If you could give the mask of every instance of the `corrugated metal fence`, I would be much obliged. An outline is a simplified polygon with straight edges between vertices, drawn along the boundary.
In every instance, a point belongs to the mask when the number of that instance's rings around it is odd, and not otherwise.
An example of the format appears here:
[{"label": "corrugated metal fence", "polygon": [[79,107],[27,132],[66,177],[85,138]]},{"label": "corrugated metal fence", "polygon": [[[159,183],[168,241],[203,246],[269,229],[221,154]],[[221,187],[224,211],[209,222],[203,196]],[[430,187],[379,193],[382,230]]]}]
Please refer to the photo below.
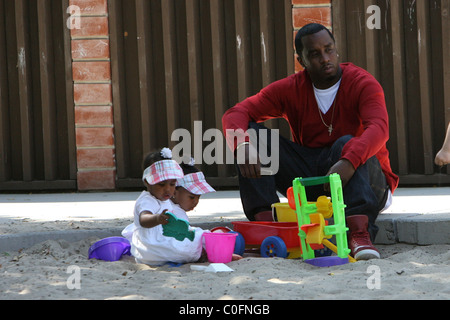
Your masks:
[{"label": "corrugated metal fence", "polygon": [[[108,0],[109,13],[117,176],[117,188],[141,186],[141,159],[150,150],[177,143],[169,141],[173,130],[180,128],[195,132],[194,121],[201,121],[200,135],[210,128],[221,129],[221,118],[226,109],[272,82],[294,72],[293,48],[292,7],[291,0]],[[433,165],[434,156],[443,143],[447,124],[450,120],[450,0],[367,0],[361,1],[333,0],[333,26],[342,58],[365,68],[377,77],[385,89],[391,124],[391,139],[388,146],[394,171],[400,174],[402,185],[450,184],[449,168],[440,169]],[[35,0],[0,0],[0,190],[76,189],[76,155],[73,104],[70,33],[66,25],[68,1]],[[236,184],[233,165],[202,166],[215,187]],[[372,5],[378,5],[380,29],[369,29],[366,23],[378,11],[366,11]],[[268,126],[281,128],[282,134],[290,134],[286,122],[272,121]],[[204,141],[203,147],[212,142]]]},{"label": "corrugated metal fence", "polygon": [[59,1],[45,0],[34,1],[22,0],[0,0],[0,190],[67,189],[76,189],[76,162],[74,130],[70,40],[69,30],[64,27],[68,0]]},{"label": "corrugated metal fence", "polygon": [[390,117],[391,137],[388,146],[390,151],[393,170],[400,175],[402,185],[415,184],[421,185],[428,184],[439,185],[450,182],[449,168],[441,169],[434,165],[434,156],[443,144],[447,125],[450,121],[450,0],[366,0],[362,1],[340,0],[332,0],[333,29],[343,61],[350,61],[366,69],[378,78],[384,88]]},{"label": "corrugated metal fence", "polygon": [[[181,0],[109,0],[113,92],[115,123],[116,156],[118,187],[140,186],[142,155],[157,148],[178,143],[169,141],[173,131],[181,127],[194,133],[194,121],[201,121],[200,135],[210,128],[222,129],[221,118],[226,109],[248,96],[257,92],[264,86],[293,72],[294,66],[292,36],[292,5],[290,0]],[[215,186],[237,184],[233,178],[234,166],[214,165],[202,168]],[[277,122],[270,125],[278,126]]]}]

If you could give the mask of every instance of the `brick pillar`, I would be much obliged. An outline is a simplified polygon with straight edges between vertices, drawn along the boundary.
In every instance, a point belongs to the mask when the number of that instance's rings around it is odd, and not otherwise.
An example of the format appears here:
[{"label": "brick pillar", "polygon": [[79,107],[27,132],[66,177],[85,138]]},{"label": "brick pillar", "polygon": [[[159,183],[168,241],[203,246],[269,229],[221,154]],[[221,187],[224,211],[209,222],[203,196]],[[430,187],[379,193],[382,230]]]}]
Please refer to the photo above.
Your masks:
[{"label": "brick pillar", "polygon": [[77,181],[79,190],[110,190],[115,188],[115,150],[113,116],[111,78],[107,0],[70,0],[70,5],[79,7],[79,28],[72,28],[71,33],[74,91],[75,117],[77,160]]},{"label": "brick pillar", "polygon": [[[332,29],[331,10],[331,0],[292,0],[293,8],[293,14],[294,38],[299,29],[305,25],[311,23],[319,23],[325,26],[331,30]],[[296,59],[296,72],[300,71],[302,68]]]}]

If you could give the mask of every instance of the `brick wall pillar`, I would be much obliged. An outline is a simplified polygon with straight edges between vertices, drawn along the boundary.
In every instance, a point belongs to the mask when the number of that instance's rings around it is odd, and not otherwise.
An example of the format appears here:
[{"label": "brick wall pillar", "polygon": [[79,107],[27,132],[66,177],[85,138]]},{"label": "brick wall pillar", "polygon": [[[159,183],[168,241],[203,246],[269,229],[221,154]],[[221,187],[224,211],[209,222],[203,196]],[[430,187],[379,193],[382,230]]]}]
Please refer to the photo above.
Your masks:
[{"label": "brick wall pillar", "polygon": [[110,190],[115,188],[115,151],[110,61],[108,15],[107,0],[70,0],[70,4],[79,8],[79,17],[72,15],[72,19],[78,19],[79,28],[71,28],[71,34],[73,69],[75,119],[77,158],[77,181],[79,190]]},{"label": "brick wall pillar", "polygon": [[[331,30],[332,29],[331,10],[331,0],[292,0],[293,8],[293,14],[294,38],[295,40],[295,35],[299,29],[305,25],[311,23],[319,23],[325,26]],[[296,72],[300,71],[302,68],[300,64],[296,61]]]}]

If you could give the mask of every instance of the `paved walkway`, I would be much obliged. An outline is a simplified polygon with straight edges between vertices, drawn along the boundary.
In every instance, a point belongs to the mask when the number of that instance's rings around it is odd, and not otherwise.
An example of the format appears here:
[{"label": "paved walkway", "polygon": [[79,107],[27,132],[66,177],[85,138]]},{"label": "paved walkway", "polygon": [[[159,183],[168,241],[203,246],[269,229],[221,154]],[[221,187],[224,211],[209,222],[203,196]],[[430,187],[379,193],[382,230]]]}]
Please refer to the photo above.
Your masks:
[{"label": "paved walkway", "polygon": [[[91,236],[101,238],[114,235],[119,235],[124,226],[132,221],[134,202],[141,192],[112,192],[108,193],[76,193],[54,194],[0,194],[0,227],[0,248],[0,252],[18,250],[49,239],[64,239],[68,241],[77,241]],[[450,188],[401,188],[396,191],[393,204],[388,210],[380,215],[377,224],[381,228],[375,243],[390,244],[401,242],[421,245],[440,244],[450,244]],[[189,213],[191,224],[207,229],[217,226],[231,226],[231,221],[246,219],[243,213],[238,191],[222,191],[211,194],[204,195],[196,209]],[[58,231],[58,223],[77,222],[91,222],[90,228],[62,229]],[[22,224],[28,224],[31,228],[24,228]],[[288,201],[282,198],[282,202]]]}]

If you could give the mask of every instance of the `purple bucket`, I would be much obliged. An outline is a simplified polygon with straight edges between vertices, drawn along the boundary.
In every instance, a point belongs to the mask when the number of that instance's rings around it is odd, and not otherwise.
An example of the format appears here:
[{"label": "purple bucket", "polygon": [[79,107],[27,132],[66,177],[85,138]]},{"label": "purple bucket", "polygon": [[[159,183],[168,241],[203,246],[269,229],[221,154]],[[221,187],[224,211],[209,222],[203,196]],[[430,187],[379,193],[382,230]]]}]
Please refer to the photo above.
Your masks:
[{"label": "purple bucket", "polygon": [[96,242],[89,249],[89,259],[97,259],[107,261],[117,261],[124,255],[131,255],[130,250],[131,246],[128,240],[122,237],[109,237]]}]

